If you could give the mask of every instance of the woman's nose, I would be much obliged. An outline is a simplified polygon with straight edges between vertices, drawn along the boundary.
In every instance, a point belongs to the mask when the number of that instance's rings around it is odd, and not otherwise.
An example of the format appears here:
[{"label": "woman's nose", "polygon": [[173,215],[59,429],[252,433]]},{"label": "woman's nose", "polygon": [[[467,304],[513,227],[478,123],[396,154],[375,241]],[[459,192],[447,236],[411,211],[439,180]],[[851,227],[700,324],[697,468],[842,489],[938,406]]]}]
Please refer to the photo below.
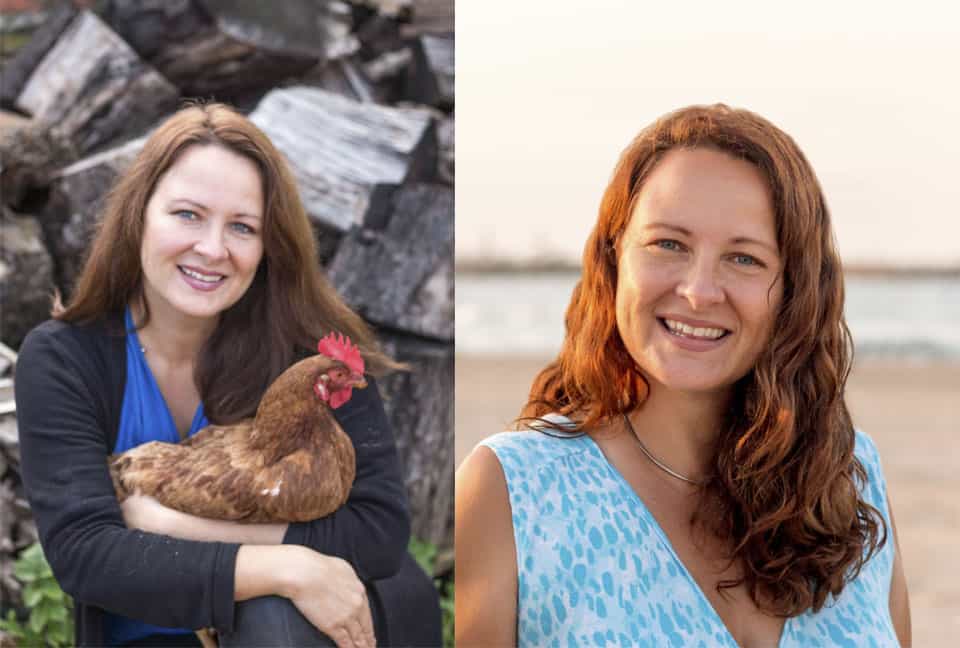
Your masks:
[{"label": "woman's nose", "polygon": [[707,259],[700,259],[692,261],[677,286],[677,294],[686,299],[693,310],[703,310],[711,306],[725,301],[725,292],[717,274],[717,270],[712,262]]},{"label": "woman's nose", "polygon": [[224,241],[224,233],[223,228],[211,225],[205,228],[194,246],[194,250],[205,257],[211,260],[220,260],[228,256],[228,249]]}]

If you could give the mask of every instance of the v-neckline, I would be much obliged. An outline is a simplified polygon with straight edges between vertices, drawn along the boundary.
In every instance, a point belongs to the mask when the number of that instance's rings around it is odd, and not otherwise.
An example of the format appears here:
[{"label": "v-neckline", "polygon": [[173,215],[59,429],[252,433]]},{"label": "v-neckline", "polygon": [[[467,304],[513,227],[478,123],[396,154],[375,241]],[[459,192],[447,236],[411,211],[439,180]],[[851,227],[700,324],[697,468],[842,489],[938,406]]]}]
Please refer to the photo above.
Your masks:
[{"label": "v-neckline", "polygon": [[[593,438],[588,434],[583,434],[590,446],[606,464],[622,489],[639,505],[649,518],[651,524],[663,545],[674,559],[680,571],[685,577],[697,595],[711,612],[723,630],[734,646],[740,647],[739,643],[733,636],[726,624],[683,561],[681,560],[667,534],[653,513],[630,483],[617,468],[607,457]],[[780,634],[776,644],[776,648],[782,648],[784,639],[787,635],[787,626],[793,617],[787,617],[784,621]]]},{"label": "v-neckline", "polygon": [[181,433],[177,420],[172,411],[164,393],[160,387],[153,370],[148,361],[143,355],[143,348],[140,342],[139,334],[132,320],[132,313],[128,305],[125,315],[128,334],[132,336],[132,347],[128,344],[127,353],[139,353],[139,363],[141,363],[151,387],[160,398],[170,426],[173,430],[178,442],[189,438],[197,427],[198,423],[204,415],[202,398],[194,411],[190,424],[184,433]]}]

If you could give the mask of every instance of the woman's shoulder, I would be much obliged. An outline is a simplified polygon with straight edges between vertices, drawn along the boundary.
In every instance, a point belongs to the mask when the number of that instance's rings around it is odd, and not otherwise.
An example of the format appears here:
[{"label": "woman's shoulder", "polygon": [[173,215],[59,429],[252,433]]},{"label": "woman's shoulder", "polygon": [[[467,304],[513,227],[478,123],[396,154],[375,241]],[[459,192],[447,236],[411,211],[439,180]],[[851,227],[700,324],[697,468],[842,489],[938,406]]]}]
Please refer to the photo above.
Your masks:
[{"label": "woman's shoulder", "polygon": [[492,450],[504,468],[513,471],[525,471],[531,468],[541,468],[550,463],[568,456],[584,452],[587,448],[588,439],[585,434],[573,430],[574,423],[567,418],[556,414],[550,414],[529,423],[529,429],[516,431],[504,431],[485,438],[478,444]]},{"label": "woman's shoulder", "polygon": [[889,525],[889,514],[887,510],[887,488],[879,452],[875,443],[869,435],[860,429],[855,429],[855,456],[863,467],[867,477],[863,484],[858,484],[862,496],[867,502],[881,511]]},{"label": "woman's shoulder", "polygon": [[878,478],[882,478],[881,464],[880,455],[876,445],[871,436],[859,429],[854,428],[855,440],[854,454],[866,470],[871,481]]},{"label": "woman's shoulder", "polygon": [[876,445],[871,436],[864,431],[858,428],[854,428],[855,442],[855,455],[862,460],[879,461],[879,454]]},{"label": "woman's shoulder", "polygon": [[41,344],[56,341],[67,341],[74,344],[92,343],[116,337],[121,337],[124,333],[121,316],[108,316],[84,323],[75,323],[51,318],[35,326],[24,339],[22,347],[32,344]]},{"label": "woman's shoulder", "polygon": [[79,324],[50,319],[33,328],[24,339],[18,352],[17,386],[28,385],[37,388],[58,381],[58,377],[74,379],[78,377],[90,384],[101,384],[105,380],[111,383],[123,380],[123,368],[125,353],[125,337],[123,333],[122,318],[118,323],[111,319],[104,319],[84,324]]}]

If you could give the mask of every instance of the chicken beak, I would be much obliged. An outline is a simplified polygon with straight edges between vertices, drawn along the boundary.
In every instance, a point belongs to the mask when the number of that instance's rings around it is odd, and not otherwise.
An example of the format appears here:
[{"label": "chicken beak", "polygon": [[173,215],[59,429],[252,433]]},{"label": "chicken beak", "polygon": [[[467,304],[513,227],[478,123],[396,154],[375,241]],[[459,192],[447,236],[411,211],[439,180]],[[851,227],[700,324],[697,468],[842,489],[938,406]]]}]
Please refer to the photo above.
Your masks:
[{"label": "chicken beak", "polygon": [[355,382],[352,383],[354,388],[362,389],[367,387],[367,383],[362,374],[355,374],[353,377]]}]

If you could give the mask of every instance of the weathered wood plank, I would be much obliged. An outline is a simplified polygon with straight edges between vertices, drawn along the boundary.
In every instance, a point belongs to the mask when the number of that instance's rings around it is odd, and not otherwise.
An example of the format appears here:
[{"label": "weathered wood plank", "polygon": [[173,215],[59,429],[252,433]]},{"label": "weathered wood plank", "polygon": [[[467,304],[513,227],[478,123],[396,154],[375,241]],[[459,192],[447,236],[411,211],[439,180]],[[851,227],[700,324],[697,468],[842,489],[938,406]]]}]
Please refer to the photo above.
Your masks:
[{"label": "weathered wood plank", "polygon": [[17,108],[31,115],[36,123],[48,125],[52,135],[64,137],[75,143],[81,155],[121,138],[139,134],[163,115],[175,109],[179,93],[177,89],[151,68],[115,33],[90,11],[83,11],[73,20],[33,72],[15,103]]},{"label": "weathered wood plank", "polygon": [[34,70],[79,12],[70,3],[60,3],[33,33],[29,41],[17,50],[16,54],[0,68],[0,107],[12,108]]},{"label": "weathered wood plank", "polygon": [[431,184],[412,184],[396,191],[388,225],[383,232],[355,229],[345,237],[327,271],[331,280],[345,300],[364,317],[377,325],[451,343],[454,338],[454,294],[453,271],[454,198],[452,188]]},{"label": "weathered wood plank", "polygon": [[41,221],[47,242],[57,260],[56,283],[64,295],[69,295],[80,268],[106,195],[119,174],[128,168],[144,144],[145,138],[140,138],[83,159],[54,173],[51,179],[49,200],[41,216]]},{"label": "weathered wood plank", "polygon": [[41,227],[36,219],[16,215],[3,207],[0,219],[0,295],[0,332],[4,343],[17,348],[24,336],[38,322],[46,319],[50,304],[49,297],[53,288],[53,264],[50,256],[43,244]]},{"label": "weathered wood plank", "polygon": [[436,135],[432,118],[428,113],[355,102],[339,95],[315,88],[300,86],[269,92],[250,117],[286,156],[297,178],[303,202],[312,220],[320,226],[342,233],[353,227],[364,225],[372,215],[382,212],[383,187],[395,187],[408,181],[431,177],[434,173],[436,156]]},{"label": "weathered wood plank", "polygon": [[455,14],[455,3],[448,0],[412,0],[412,19],[403,26],[403,36],[412,37],[427,33],[450,33],[454,32]]},{"label": "weathered wood plank", "polygon": [[186,95],[208,97],[233,102],[251,92],[268,88],[287,78],[299,76],[325,59],[328,47],[335,53],[351,48],[350,36],[342,34],[343,12],[339,6],[332,7],[324,0],[285,0],[281,2],[262,2],[255,0],[113,0],[106,17],[111,26],[129,42],[134,49]]},{"label": "weathered wood plank", "polygon": [[413,52],[413,61],[407,72],[406,93],[409,98],[417,102],[435,106],[447,110],[452,110],[454,103],[454,38],[452,33],[448,34],[424,34],[411,41],[411,48]]},{"label": "weathered wood plank", "polygon": [[452,390],[454,375],[454,345],[434,343],[410,337],[388,333],[380,333],[386,350],[393,357],[410,365],[411,371],[392,374],[382,379],[381,383],[385,398],[385,406],[396,436],[412,515],[412,532],[414,536],[433,543],[442,551],[453,547],[452,525],[454,478],[453,464],[454,450],[454,404]]}]

